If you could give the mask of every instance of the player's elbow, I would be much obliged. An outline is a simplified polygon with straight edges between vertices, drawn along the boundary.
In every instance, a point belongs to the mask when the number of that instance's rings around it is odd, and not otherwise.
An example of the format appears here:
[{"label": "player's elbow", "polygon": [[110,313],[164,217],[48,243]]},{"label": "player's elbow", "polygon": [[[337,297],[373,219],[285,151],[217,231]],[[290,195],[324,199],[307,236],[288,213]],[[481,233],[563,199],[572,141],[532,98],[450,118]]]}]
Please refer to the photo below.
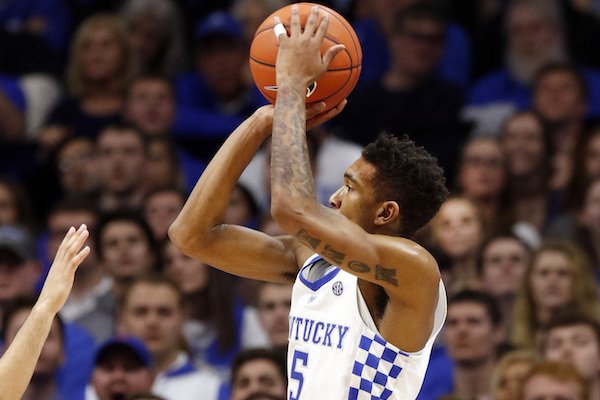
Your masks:
[{"label": "player's elbow", "polygon": [[177,219],[170,226],[168,230],[168,237],[175,247],[181,251],[186,254],[190,251],[194,237],[189,229],[186,228],[185,224],[180,223]]}]

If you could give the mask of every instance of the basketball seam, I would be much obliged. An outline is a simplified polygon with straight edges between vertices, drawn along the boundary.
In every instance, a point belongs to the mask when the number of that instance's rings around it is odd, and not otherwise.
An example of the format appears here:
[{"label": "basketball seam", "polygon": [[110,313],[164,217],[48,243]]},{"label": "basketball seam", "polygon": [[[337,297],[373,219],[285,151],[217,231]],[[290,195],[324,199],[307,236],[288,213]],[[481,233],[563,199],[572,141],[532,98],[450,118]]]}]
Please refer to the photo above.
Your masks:
[{"label": "basketball seam", "polygon": [[[326,71],[328,72],[349,70],[359,68],[361,67],[361,63],[357,65],[352,65],[347,67],[341,68],[335,68],[329,69],[329,67]],[[249,59],[254,62],[261,65],[275,68],[276,66],[275,64],[271,64],[263,61],[258,60],[250,55]],[[346,48],[343,50],[347,52]]]}]

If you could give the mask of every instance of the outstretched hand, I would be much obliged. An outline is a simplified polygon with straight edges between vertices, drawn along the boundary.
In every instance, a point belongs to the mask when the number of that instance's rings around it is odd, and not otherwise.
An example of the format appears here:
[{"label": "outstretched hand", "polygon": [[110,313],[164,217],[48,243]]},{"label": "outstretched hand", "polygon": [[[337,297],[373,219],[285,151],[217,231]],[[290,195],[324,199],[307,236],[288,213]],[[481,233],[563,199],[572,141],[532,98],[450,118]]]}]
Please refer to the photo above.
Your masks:
[{"label": "outstretched hand", "polygon": [[89,232],[86,226],[82,224],[76,231],[72,226],[69,230],[60,245],[52,265],[50,268],[46,279],[38,300],[37,305],[47,308],[49,312],[56,313],[60,310],[66,301],[69,295],[73,285],[75,271],[81,263],[90,253],[90,249],[88,246],[81,248],[89,236]]},{"label": "outstretched hand", "polygon": [[298,5],[293,4],[289,37],[279,18],[275,17],[275,30],[279,44],[276,65],[276,75],[278,85],[288,79],[306,85],[317,80],[327,69],[330,62],[338,53],[344,49],[344,45],[340,44],[329,47],[321,56],[321,48],[329,23],[327,14],[321,14],[318,6],[313,6],[303,31],[301,26]]}]

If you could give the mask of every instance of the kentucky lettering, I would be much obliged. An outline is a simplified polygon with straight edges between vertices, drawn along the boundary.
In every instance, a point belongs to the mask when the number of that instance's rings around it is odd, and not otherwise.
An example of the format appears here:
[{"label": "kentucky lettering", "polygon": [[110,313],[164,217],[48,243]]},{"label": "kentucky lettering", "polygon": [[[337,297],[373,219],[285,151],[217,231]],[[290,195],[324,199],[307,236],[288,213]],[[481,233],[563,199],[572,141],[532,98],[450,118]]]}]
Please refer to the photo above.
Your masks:
[{"label": "kentucky lettering", "polygon": [[309,343],[319,344],[326,347],[333,347],[338,349],[342,349],[344,339],[350,327],[327,322],[305,318],[290,316],[290,322],[289,339],[301,341]]}]

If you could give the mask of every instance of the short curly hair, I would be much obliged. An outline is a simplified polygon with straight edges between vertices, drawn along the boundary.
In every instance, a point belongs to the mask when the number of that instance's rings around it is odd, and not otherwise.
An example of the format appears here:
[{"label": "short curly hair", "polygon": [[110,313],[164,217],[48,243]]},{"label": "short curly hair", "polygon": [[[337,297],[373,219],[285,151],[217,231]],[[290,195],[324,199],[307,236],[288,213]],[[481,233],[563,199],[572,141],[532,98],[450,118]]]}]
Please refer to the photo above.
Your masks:
[{"label": "short curly hair", "polygon": [[406,135],[398,137],[383,131],[376,140],[365,147],[362,153],[363,159],[376,167],[376,174],[374,180],[374,185],[378,201],[392,200],[397,202],[401,210],[400,231],[401,236],[410,237],[434,216],[448,196],[443,170],[438,164],[437,159],[430,154],[422,147],[418,146]]}]

